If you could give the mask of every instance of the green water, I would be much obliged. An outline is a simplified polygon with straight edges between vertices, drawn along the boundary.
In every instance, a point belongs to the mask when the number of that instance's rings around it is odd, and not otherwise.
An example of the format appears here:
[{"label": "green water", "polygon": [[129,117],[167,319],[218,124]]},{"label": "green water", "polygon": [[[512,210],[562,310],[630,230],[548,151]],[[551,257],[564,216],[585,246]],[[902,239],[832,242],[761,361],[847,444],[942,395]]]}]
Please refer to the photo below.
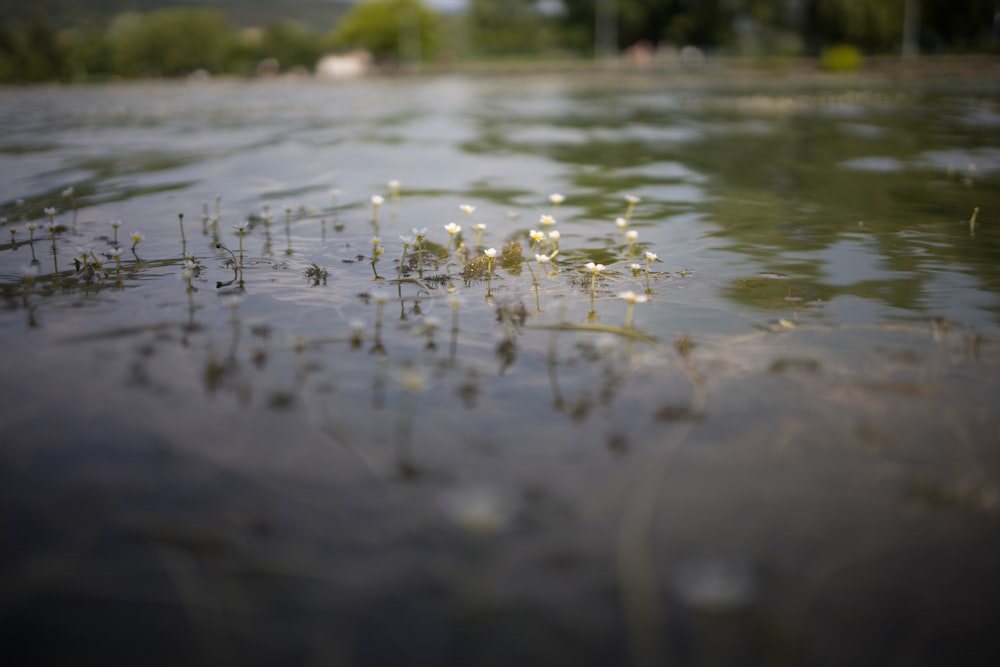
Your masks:
[{"label": "green water", "polygon": [[[658,77],[368,80],[334,85],[303,81],[178,83],[0,90],[0,341],[0,518],[3,528],[0,628],[14,664],[417,664],[455,665],[980,664],[1000,656],[992,622],[998,592],[1000,332],[1000,87],[987,80],[674,81]],[[536,262],[528,233],[551,213],[561,234],[555,268]],[[403,237],[428,228],[423,278],[412,246],[402,267]],[[450,222],[461,223],[468,254],[448,254]],[[626,228],[639,233],[632,246],[614,218],[627,215],[626,196],[639,197]],[[499,251],[489,282],[480,256],[490,246]],[[628,317],[625,290],[647,297]],[[586,262],[606,264],[591,284]],[[246,221],[242,264],[236,229]],[[384,251],[372,265],[375,232]]]}]

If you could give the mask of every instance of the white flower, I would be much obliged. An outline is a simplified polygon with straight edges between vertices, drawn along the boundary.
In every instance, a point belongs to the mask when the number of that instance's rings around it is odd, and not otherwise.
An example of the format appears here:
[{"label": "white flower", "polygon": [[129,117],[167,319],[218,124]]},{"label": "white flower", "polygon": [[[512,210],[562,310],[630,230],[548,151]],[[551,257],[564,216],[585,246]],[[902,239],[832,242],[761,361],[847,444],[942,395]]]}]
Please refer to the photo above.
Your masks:
[{"label": "white flower", "polygon": [[423,371],[420,367],[414,366],[409,366],[402,371],[400,378],[400,382],[405,389],[414,393],[422,391],[426,384],[426,379]]},{"label": "white flower", "polygon": [[473,228],[480,232],[485,230],[487,226],[483,223],[477,223],[473,225]]},{"label": "white flower", "polygon": [[485,256],[489,257],[490,258],[495,258],[498,251],[494,248],[489,248],[485,250],[484,251]]},{"label": "white flower", "polygon": [[27,228],[29,232],[35,231],[37,228],[36,224],[34,222],[30,222],[27,224]]},{"label": "white flower", "polygon": [[388,186],[391,192],[397,192],[400,188],[401,184],[400,180],[396,179],[393,179],[388,182]]},{"label": "white flower", "polygon": [[619,292],[617,296],[622,299],[632,304],[641,303],[645,303],[649,298],[643,294],[638,294],[630,290]]},{"label": "white flower", "polygon": [[631,230],[626,233],[626,238],[629,242],[633,242],[637,239],[638,235],[638,230]]},{"label": "white flower", "polygon": [[359,319],[353,319],[349,322],[349,326],[353,336],[359,336],[364,331],[365,325],[363,321]]},{"label": "white flower", "polygon": [[540,224],[545,225],[553,225],[557,223],[553,216],[549,215],[540,215]]},{"label": "white flower", "polygon": [[440,326],[441,322],[438,318],[431,316],[426,316],[423,321],[423,327],[425,331],[431,332],[435,330]]},{"label": "white flower", "polygon": [[123,221],[119,220],[112,220],[110,224],[111,224],[112,228],[116,230],[121,227]]},{"label": "white flower", "polygon": [[419,229],[415,228],[411,229],[413,235],[418,242],[423,241],[428,229],[424,227]]},{"label": "white flower", "polygon": [[190,260],[185,260],[184,265],[185,269],[193,272],[197,267],[196,263],[192,260],[188,259]]},{"label": "white flower", "polygon": [[223,297],[223,303],[231,309],[235,311],[243,301],[243,297],[239,294],[235,293],[230,293]]},{"label": "white flower", "polygon": [[30,264],[22,267],[22,275],[24,279],[28,282],[30,282],[39,275],[39,266]]},{"label": "white flower", "polygon": [[468,204],[463,204],[459,206],[461,211],[467,215],[471,215],[475,211],[475,207]]},{"label": "white flower", "polygon": [[615,225],[619,228],[624,228],[628,225],[628,221],[623,217],[617,217],[615,220]]},{"label": "white flower", "polygon": [[566,198],[561,194],[556,193],[549,195],[549,201],[554,205],[558,205],[564,202]]},{"label": "white flower", "polygon": [[488,535],[502,531],[511,523],[513,512],[510,504],[507,499],[491,488],[477,486],[453,491],[443,502],[443,512],[458,528],[471,534]]},{"label": "white flower", "polygon": [[633,205],[637,204],[642,200],[638,196],[632,195],[625,195],[626,202]]},{"label": "white flower", "polygon": [[47,207],[44,209],[44,213],[49,216],[54,216],[57,212],[56,208],[52,207]]},{"label": "white flower", "polygon": [[233,225],[234,230],[238,233],[241,234],[246,231],[248,227],[248,223],[244,221]]},{"label": "white flower", "polygon": [[647,262],[652,262],[657,260],[658,258],[657,254],[648,251],[644,254]]},{"label": "white flower", "polygon": [[633,272],[637,272],[641,270],[642,268],[641,264],[636,263],[632,263],[631,265],[630,263],[630,268]]},{"label": "white flower", "polygon": [[554,241],[558,241],[561,236],[560,232],[556,230],[549,232],[549,238]]},{"label": "white flower", "polygon": [[129,236],[133,240],[133,244],[137,244],[144,240],[145,236],[141,232],[135,231]]},{"label": "white flower", "polygon": [[591,261],[585,264],[585,268],[591,273],[596,274],[604,270],[605,266],[602,264]]},{"label": "white flower", "polygon": [[115,247],[111,249],[109,254],[112,258],[119,259],[123,253],[123,249],[120,247]]},{"label": "white flower", "polygon": [[380,245],[381,241],[379,237],[372,237],[371,242],[370,240],[371,245],[376,246]]},{"label": "white flower", "polygon": [[399,238],[401,242],[402,242],[406,245],[411,245],[415,242],[413,236],[401,235]]},{"label": "white flower", "polygon": [[384,203],[384,198],[380,195],[371,195],[371,201],[372,205],[377,208]]},{"label": "white flower", "polygon": [[544,254],[535,254],[536,261],[540,264],[545,264],[551,261],[551,256]]},{"label": "white flower", "polygon": [[545,234],[544,232],[532,229],[529,233],[531,239],[536,242],[542,242],[545,238]]},{"label": "white flower", "polygon": [[453,235],[460,232],[462,228],[461,226],[455,223],[449,223],[446,225],[444,225],[444,229],[449,232],[449,234]]}]

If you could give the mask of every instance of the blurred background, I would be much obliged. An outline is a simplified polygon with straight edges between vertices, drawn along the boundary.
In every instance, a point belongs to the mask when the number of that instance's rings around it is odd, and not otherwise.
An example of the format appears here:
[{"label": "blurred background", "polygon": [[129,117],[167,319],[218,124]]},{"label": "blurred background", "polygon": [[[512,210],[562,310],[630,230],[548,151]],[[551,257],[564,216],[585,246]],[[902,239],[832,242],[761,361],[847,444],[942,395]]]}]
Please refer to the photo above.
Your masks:
[{"label": "blurred background", "polygon": [[829,69],[854,70],[871,57],[1000,53],[1000,2],[993,0],[423,0],[4,0],[0,0],[0,83],[99,81],[120,78],[232,75],[237,76],[318,75],[336,77],[375,72],[401,72],[475,64],[506,63],[570,64],[598,59],[644,68],[721,56],[771,64],[807,60]]}]

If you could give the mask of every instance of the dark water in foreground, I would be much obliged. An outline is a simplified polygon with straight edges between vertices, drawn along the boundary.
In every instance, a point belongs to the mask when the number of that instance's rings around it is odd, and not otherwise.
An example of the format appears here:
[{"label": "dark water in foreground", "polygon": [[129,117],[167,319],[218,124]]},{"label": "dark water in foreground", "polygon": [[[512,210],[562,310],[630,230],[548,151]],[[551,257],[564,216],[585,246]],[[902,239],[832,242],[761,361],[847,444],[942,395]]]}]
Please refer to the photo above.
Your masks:
[{"label": "dark water in foreground", "polygon": [[[0,91],[0,370],[0,656],[5,664],[617,665],[996,664],[1000,540],[1000,231],[1000,87],[991,81],[767,83],[679,82],[650,78],[498,78],[320,84],[304,82],[170,84]],[[537,263],[529,234],[550,213],[560,234],[555,266]],[[427,227],[423,276],[413,247],[399,239]],[[444,224],[460,222],[468,254],[456,253]],[[623,290],[649,298],[630,311]],[[483,251],[499,250],[489,281]],[[247,223],[240,270],[237,225]]]}]

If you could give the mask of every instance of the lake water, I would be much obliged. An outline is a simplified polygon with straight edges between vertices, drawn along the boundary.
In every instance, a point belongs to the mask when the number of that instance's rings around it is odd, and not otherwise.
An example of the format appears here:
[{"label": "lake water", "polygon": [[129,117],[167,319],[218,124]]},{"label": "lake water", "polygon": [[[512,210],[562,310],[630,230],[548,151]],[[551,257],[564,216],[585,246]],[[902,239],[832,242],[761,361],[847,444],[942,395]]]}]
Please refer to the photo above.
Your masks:
[{"label": "lake water", "polygon": [[[995,622],[1000,546],[1000,86],[992,79],[682,79],[597,73],[584,76],[464,76],[323,83],[307,81],[193,82],[0,90],[0,369],[0,577],[0,624],[7,664],[639,665],[988,664],[1000,658]],[[560,231],[554,262],[552,240],[533,248],[530,230]],[[424,246],[400,239],[426,227]]]}]

